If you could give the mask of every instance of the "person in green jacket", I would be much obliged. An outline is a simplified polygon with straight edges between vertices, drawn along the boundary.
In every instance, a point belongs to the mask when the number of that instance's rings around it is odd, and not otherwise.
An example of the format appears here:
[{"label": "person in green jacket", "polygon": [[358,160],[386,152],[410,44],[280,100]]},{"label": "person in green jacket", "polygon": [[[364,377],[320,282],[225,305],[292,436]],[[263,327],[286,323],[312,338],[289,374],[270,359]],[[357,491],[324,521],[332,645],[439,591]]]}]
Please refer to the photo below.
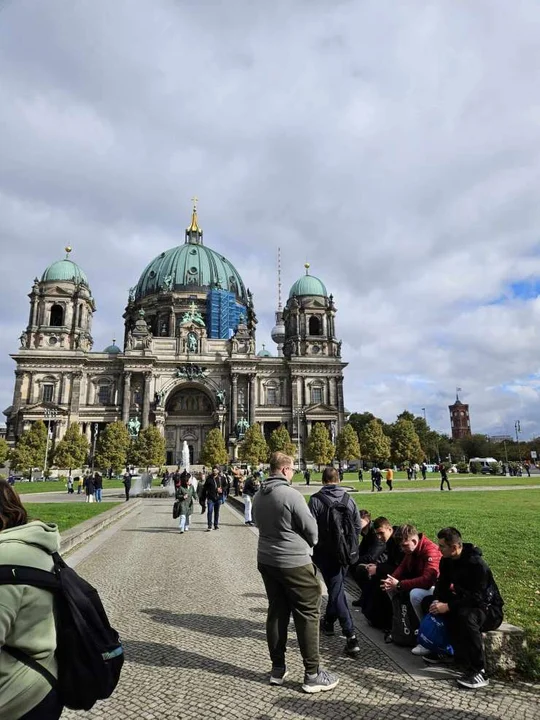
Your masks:
[{"label": "person in green jacket", "polygon": [[[1,650],[3,646],[18,648],[29,655],[57,678],[58,670],[55,656],[56,644],[56,631],[53,610],[53,594],[46,590],[30,586],[0,584],[0,719],[5,720],[59,720],[63,708],[56,692],[42,675]],[[28,522],[27,514],[17,494],[6,481],[0,479],[0,565],[21,565],[52,572],[53,561],[50,553],[60,550],[60,536],[56,525],[37,521]]]},{"label": "person in green jacket", "polygon": [[193,511],[194,500],[197,496],[194,486],[190,482],[191,475],[185,471],[181,474],[180,485],[175,492],[176,499],[180,501],[179,530],[181,534],[189,530],[189,525],[190,517]]}]

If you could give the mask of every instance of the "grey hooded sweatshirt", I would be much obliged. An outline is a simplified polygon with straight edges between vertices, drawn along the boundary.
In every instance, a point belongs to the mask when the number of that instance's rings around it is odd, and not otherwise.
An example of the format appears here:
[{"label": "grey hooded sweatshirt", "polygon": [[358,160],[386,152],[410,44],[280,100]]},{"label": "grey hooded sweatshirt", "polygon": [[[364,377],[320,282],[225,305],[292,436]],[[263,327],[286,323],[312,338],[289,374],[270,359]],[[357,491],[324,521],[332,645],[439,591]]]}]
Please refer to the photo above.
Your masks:
[{"label": "grey hooded sweatshirt", "polygon": [[258,553],[257,557],[258,563],[284,568],[300,567],[311,563],[312,550],[318,539],[317,523],[310,512],[304,498],[297,490],[290,486],[284,475],[277,474],[262,482],[260,490],[253,498],[252,517],[259,530]]}]

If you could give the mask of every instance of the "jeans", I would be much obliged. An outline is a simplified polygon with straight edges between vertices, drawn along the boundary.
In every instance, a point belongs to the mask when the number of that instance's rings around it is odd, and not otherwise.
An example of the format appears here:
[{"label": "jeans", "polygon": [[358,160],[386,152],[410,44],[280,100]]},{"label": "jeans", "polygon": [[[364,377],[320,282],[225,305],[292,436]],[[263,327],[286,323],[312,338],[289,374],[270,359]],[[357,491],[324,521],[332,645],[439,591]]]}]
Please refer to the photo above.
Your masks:
[{"label": "jeans", "polygon": [[287,633],[291,612],[294,621],[298,642],[306,673],[313,674],[317,673],[319,668],[319,629],[321,589],[313,564],[290,568],[280,568],[259,563],[258,568],[264,583],[269,604],[266,625],[267,640],[271,662],[274,667],[285,667],[285,656],[287,640]]},{"label": "jeans", "polygon": [[61,704],[55,689],[52,689],[40,703],[27,713],[20,718],[20,720],[59,720],[63,710],[63,706]]},{"label": "jeans", "polygon": [[212,528],[212,520],[213,522],[214,528],[217,528],[219,524],[219,516],[221,503],[221,499],[219,498],[216,500],[207,500],[207,520],[208,528]]},{"label": "jeans", "polygon": [[95,493],[95,501],[98,502],[102,502],[102,488],[96,488]]},{"label": "jeans", "polygon": [[347,569],[333,562],[326,561],[322,558],[316,558],[315,561],[317,566],[320,570],[328,591],[328,601],[325,616],[325,622],[329,625],[333,625],[336,619],[338,620],[345,636],[346,637],[352,637],[355,633],[353,619],[346,598],[344,586],[344,582]]},{"label": "jeans", "polygon": [[252,522],[252,502],[253,498],[248,495],[243,495],[244,503],[244,514],[245,522]]},{"label": "jeans", "polygon": [[434,591],[434,586],[429,589],[413,588],[410,592],[410,597],[409,597],[411,605],[417,616],[420,622],[421,622],[425,614],[422,608],[422,602],[427,596],[432,596]]},{"label": "jeans", "polygon": [[190,516],[188,515],[180,515],[179,518],[179,529],[181,532],[188,531],[189,529],[189,524]]}]

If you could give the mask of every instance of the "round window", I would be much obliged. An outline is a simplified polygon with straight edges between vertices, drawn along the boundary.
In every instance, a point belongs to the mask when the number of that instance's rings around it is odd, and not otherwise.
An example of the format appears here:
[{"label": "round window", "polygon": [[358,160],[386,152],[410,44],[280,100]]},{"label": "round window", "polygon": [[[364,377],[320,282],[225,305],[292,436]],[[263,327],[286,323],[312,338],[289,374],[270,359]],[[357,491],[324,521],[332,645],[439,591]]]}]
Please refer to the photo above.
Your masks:
[{"label": "round window", "polygon": [[195,249],[191,249],[190,252],[191,255],[196,255],[197,251]]},{"label": "round window", "polygon": [[51,336],[49,339],[49,344],[52,345],[56,345],[58,341],[58,338],[55,336]]},{"label": "round window", "polygon": [[189,268],[189,273],[193,275],[197,273],[198,271],[197,267],[193,266]]},{"label": "round window", "polygon": [[152,280],[154,278],[156,274],[155,271],[152,270],[149,274],[149,276]]}]

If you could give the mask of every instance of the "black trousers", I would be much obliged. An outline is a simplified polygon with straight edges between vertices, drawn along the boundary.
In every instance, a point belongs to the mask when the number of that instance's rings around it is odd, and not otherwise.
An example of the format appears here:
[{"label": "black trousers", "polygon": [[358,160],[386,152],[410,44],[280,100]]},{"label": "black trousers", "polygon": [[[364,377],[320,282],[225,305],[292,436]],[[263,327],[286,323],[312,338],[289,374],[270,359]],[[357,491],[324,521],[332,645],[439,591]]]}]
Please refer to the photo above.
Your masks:
[{"label": "black trousers", "polygon": [[313,674],[317,673],[319,668],[319,632],[321,589],[313,564],[292,568],[280,568],[259,563],[258,568],[264,582],[269,604],[266,625],[267,640],[272,666],[284,668],[287,639],[287,631],[291,613],[294,621],[298,642],[306,673]]},{"label": "black trousers", "polygon": [[56,690],[52,689],[42,701],[30,711],[20,718],[20,720],[59,720],[63,710],[63,707],[58,697]]},{"label": "black trousers", "polygon": [[441,490],[442,492],[444,483],[446,483],[449,491],[451,489],[450,484],[448,478],[441,478],[440,490]]}]

